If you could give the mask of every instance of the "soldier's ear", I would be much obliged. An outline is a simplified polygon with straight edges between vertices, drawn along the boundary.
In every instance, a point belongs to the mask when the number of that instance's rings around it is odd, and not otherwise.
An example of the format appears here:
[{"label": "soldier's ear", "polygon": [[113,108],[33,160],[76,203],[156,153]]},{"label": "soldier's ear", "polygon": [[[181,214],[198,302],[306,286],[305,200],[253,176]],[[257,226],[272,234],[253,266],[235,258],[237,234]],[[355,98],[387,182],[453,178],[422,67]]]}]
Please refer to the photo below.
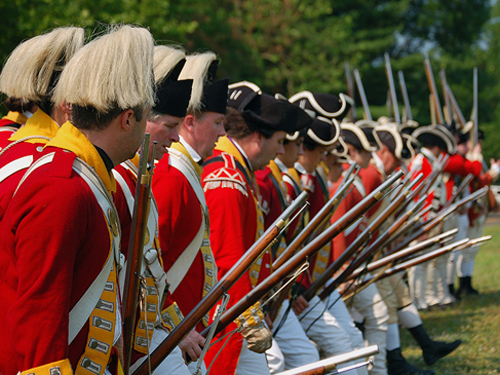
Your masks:
[{"label": "soldier's ear", "polygon": [[119,117],[120,126],[123,130],[128,131],[133,128],[134,122],[136,121],[134,113],[135,112],[131,109],[127,109],[120,114]]},{"label": "soldier's ear", "polygon": [[195,120],[196,122],[195,116],[191,114],[187,114],[184,118],[183,122],[186,129],[190,132],[194,132],[195,124]]}]

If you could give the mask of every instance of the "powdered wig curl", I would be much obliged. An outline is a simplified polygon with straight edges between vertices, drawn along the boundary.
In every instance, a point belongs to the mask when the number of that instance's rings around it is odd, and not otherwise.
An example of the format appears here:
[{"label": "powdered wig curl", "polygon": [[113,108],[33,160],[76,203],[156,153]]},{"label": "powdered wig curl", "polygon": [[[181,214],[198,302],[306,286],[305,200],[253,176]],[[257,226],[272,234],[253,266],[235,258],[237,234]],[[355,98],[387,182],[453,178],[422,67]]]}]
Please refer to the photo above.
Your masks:
[{"label": "powdered wig curl", "polygon": [[43,106],[44,102],[48,102],[50,107],[50,99],[54,88],[63,69],[77,51],[83,46],[85,38],[84,29],[75,27],[62,27],[48,33],[31,38],[17,46],[7,60],[0,76],[0,91],[11,97],[19,98],[24,104],[34,102]]},{"label": "powdered wig curl", "polygon": [[186,58],[185,51],[181,47],[175,46],[171,46],[159,45],[154,48],[154,60],[153,67],[155,80],[156,84],[161,83],[170,73],[175,66],[182,60]]},{"label": "powdered wig curl", "polygon": [[151,33],[143,28],[126,25],[113,27],[108,33],[92,41],[78,51],[63,72],[54,93],[53,100],[56,105],[66,101],[74,106],[89,109],[99,117],[114,112],[129,109],[140,109],[154,104],[153,52],[154,42]]},{"label": "powdered wig curl", "polygon": [[216,60],[216,55],[212,52],[205,52],[205,53],[189,55],[186,59],[186,63],[180,74],[179,79],[193,79],[191,96],[188,108],[188,113],[195,113],[203,110],[202,105],[204,83],[208,81],[208,71],[212,62]]}]

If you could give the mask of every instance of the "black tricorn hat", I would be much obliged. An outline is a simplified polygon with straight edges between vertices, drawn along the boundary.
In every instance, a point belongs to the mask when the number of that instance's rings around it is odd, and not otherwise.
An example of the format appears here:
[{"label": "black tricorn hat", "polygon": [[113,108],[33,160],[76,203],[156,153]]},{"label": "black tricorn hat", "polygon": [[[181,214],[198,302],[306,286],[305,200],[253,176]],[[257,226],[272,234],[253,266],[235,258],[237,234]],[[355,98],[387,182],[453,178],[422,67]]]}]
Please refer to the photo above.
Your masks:
[{"label": "black tricorn hat", "polygon": [[[380,125],[375,128],[375,132],[383,145],[386,145],[391,153],[398,159],[403,159],[403,151],[405,148],[405,143],[400,133],[395,125],[388,124],[386,125]],[[407,152],[409,150],[406,148]]]},{"label": "black tricorn hat", "polygon": [[302,91],[290,97],[289,101],[298,105],[303,109],[313,111],[319,116],[325,117],[329,119],[335,119],[340,122],[347,114],[352,105],[353,101],[351,98],[346,95],[341,93],[338,97],[335,95],[323,93],[312,93],[309,91]]},{"label": "black tricorn hat", "polygon": [[425,146],[437,146],[445,151],[450,154],[454,154],[456,151],[456,143],[455,139],[453,135],[448,129],[441,125],[430,125],[418,127],[411,135],[415,138]]},{"label": "black tricorn hat", "polygon": [[177,117],[185,117],[191,95],[193,79],[178,80],[179,75],[186,61],[185,59],[182,59],[172,70],[169,75],[156,86],[156,100],[153,109],[156,112]]},{"label": "black tricorn hat", "polygon": [[261,96],[261,113],[260,115],[250,110],[247,110],[241,113],[250,128],[257,131],[266,132],[285,131],[286,133],[293,134],[298,131],[307,126],[312,120],[308,114],[296,106],[286,101],[276,99],[272,96],[264,93]]},{"label": "black tricorn hat", "polygon": [[379,125],[377,122],[363,119],[356,121],[355,125],[359,127],[362,130],[371,146],[377,150],[382,148],[382,143],[380,139],[375,130]]},{"label": "black tricorn hat", "polygon": [[337,120],[333,119],[329,119],[322,116],[316,116],[313,120],[305,136],[304,143],[315,144],[325,146],[330,146],[334,144],[339,139],[340,133],[340,128]]},{"label": "black tricorn hat", "polygon": [[[313,120],[313,118],[307,112],[303,111],[307,116],[300,115],[296,120],[300,123],[296,126],[300,129],[291,134],[287,133],[285,140],[291,142],[296,140],[300,137],[305,137],[306,134]],[[277,92],[274,96],[276,100],[281,100],[287,102],[289,102],[287,98],[283,95]],[[300,108],[295,106],[293,107]]]},{"label": "black tricorn hat", "polygon": [[251,111],[258,115],[262,114],[261,113],[261,99],[262,91],[259,86],[251,82],[247,81],[243,81],[235,83],[229,85],[229,96],[227,106],[234,108],[241,112],[247,111]]},{"label": "black tricorn hat", "polygon": [[341,123],[341,134],[346,144],[350,144],[360,150],[365,150],[369,152],[375,152],[378,148],[371,145],[365,133],[361,128],[357,126],[352,123]]},{"label": "black tricorn hat", "polygon": [[209,81],[204,84],[202,102],[202,110],[208,112],[213,112],[217,113],[226,114],[226,109],[228,101],[228,91],[229,79],[225,78],[217,81]]}]

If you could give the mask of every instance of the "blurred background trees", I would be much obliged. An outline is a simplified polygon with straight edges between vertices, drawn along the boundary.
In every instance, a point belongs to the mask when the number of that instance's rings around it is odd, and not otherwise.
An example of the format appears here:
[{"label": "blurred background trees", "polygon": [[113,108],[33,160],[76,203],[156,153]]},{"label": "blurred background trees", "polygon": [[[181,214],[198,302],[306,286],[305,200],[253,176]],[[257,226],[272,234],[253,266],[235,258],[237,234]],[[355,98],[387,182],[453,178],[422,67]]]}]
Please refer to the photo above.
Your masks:
[{"label": "blurred background trees", "polygon": [[[386,103],[388,85],[385,76],[383,58],[385,51],[390,54],[394,73],[403,69],[415,119],[422,124],[430,123],[428,91],[422,56],[426,51],[431,59],[439,92],[441,88],[438,76],[439,69],[446,69],[448,81],[466,118],[469,119],[472,106],[472,70],[475,65],[479,68],[480,128],[486,132],[485,157],[500,158],[500,142],[496,139],[500,129],[500,41],[500,3],[488,0],[228,0],[103,0],[98,2],[91,0],[11,0],[0,3],[0,65],[4,62],[14,47],[23,40],[55,27],[69,24],[86,27],[89,37],[104,30],[107,24],[120,23],[132,23],[149,27],[159,44],[181,44],[190,52],[212,50],[220,56],[219,77],[229,76],[231,81],[248,80],[255,82],[269,93],[279,92],[289,96],[302,89],[335,93],[346,92],[344,62],[359,70],[374,117],[387,114]],[[362,117],[360,101],[356,93],[358,117]]]}]

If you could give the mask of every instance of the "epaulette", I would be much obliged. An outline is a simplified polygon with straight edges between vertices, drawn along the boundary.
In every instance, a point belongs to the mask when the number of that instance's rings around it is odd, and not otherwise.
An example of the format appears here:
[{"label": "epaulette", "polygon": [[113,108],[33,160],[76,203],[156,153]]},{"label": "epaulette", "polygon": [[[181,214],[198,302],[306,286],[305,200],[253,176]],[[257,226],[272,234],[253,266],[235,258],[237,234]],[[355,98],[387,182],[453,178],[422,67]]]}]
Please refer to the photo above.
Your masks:
[{"label": "epaulette", "polygon": [[248,197],[247,184],[250,184],[250,178],[242,165],[231,155],[227,153],[222,153],[221,155],[208,159],[203,165],[204,168],[211,164],[218,162],[224,162],[224,167],[216,169],[216,170],[210,173],[203,179],[204,187],[204,192],[219,188],[229,188],[238,190],[246,197]]},{"label": "epaulette", "polygon": [[[73,172],[73,164],[76,157],[76,154],[68,150],[63,150],[63,152],[56,152],[54,156],[54,160],[51,164],[51,166],[48,172],[50,176],[64,178],[70,178]],[[58,163],[54,163],[55,160]]]}]

